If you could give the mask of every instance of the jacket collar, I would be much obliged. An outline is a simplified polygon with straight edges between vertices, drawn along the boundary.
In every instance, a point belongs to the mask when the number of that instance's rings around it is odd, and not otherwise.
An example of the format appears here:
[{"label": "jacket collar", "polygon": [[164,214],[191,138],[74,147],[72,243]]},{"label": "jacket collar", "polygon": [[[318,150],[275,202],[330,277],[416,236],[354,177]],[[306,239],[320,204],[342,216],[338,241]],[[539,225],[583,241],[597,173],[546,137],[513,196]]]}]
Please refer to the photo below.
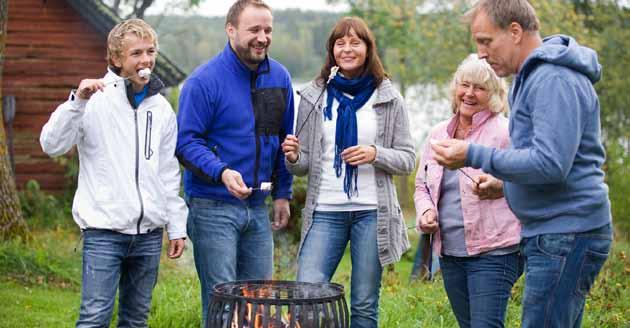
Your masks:
[{"label": "jacket collar", "polygon": [[[392,83],[389,79],[384,79],[375,91],[376,93],[376,98],[374,102],[374,105],[382,104],[390,102],[399,97],[399,93],[394,87]],[[299,95],[312,104],[316,101],[322,91],[324,86],[319,84],[316,79],[303,88],[298,92]],[[320,98],[320,102],[322,101]]]},{"label": "jacket collar", "polygon": [[[229,41],[228,41],[225,47],[220,56],[225,66],[231,71],[239,75],[244,75],[249,77],[253,71],[242,62],[231,47]],[[270,71],[270,64],[268,55],[266,55],[264,60],[258,66],[256,73],[257,75],[268,74]]]},{"label": "jacket collar", "polygon": [[[103,79],[106,83],[108,82],[112,82],[112,86],[124,94],[130,104],[133,108],[137,108],[135,101],[134,92],[130,81],[122,78],[119,74],[120,70],[114,67],[109,66],[108,71]],[[152,97],[160,92],[164,87],[163,83],[155,74],[151,74],[150,79],[148,84],[148,88],[146,98]]]},{"label": "jacket collar", "polygon": [[[495,116],[496,114],[487,109],[480,112],[474,114],[472,120],[472,127],[470,131],[474,131],[478,129],[482,125],[491,118]],[[447,132],[450,137],[454,137],[456,128],[457,128],[459,121],[459,113],[456,113],[450,120],[447,126]]]}]

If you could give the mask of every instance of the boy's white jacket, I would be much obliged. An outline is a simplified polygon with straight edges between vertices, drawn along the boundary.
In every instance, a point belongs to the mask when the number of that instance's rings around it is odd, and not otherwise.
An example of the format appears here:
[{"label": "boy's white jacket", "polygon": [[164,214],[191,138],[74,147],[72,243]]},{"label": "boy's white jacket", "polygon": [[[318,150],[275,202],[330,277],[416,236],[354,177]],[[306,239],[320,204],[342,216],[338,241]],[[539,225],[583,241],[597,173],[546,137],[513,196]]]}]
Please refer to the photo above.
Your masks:
[{"label": "boy's white jacket", "polygon": [[[180,170],[175,154],[177,131],[176,117],[168,101],[158,93],[152,96],[148,95],[135,111],[127,98],[125,82],[118,81],[106,85],[104,92],[96,92],[87,102],[71,94],[70,99],[57,108],[43,128],[40,138],[42,150],[52,157],[59,156],[69,151],[73,145],[77,145],[80,165],[77,190],[74,199],[72,211],[74,219],[81,229],[91,228],[111,230],[126,234],[144,233],[165,225],[170,240],[186,237],[186,221],[188,210],[184,201],[179,195],[180,185]],[[110,71],[104,78],[105,81],[121,80],[119,76]]]}]

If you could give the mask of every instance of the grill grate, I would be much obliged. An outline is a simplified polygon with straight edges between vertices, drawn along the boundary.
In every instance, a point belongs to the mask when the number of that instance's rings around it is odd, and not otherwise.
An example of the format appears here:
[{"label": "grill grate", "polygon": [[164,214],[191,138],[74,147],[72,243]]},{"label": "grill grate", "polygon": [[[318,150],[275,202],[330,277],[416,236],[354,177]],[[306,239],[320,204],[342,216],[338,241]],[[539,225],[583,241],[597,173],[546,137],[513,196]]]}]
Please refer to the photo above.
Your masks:
[{"label": "grill grate", "polygon": [[289,281],[258,280],[254,281],[241,281],[218,284],[214,287],[211,301],[208,309],[207,328],[345,328],[349,326],[349,319],[343,286],[333,283],[312,283]]}]

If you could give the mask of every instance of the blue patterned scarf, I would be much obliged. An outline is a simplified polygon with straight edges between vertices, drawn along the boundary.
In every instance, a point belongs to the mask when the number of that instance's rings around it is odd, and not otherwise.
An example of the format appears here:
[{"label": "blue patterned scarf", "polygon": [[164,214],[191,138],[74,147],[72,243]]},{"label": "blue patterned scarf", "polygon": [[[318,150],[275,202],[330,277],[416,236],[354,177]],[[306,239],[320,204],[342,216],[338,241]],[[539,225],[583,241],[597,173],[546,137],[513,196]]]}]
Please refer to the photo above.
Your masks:
[{"label": "blue patterned scarf", "polygon": [[[370,98],[375,90],[374,79],[371,75],[356,79],[347,79],[337,74],[330,82],[327,87],[327,105],[324,111],[325,119],[332,120],[332,109],[333,99],[337,100],[339,104],[337,111],[334,166],[337,178],[341,176],[342,166],[341,154],[346,148],[354,146],[358,144],[356,111],[363,107]],[[357,167],[352,165],[345,164],[344,191],[347,195],[349,200],[353,196],[358,195],[357,182],[358,174]],[[344,95],[344,93],[351,95],[352,99]]]}]

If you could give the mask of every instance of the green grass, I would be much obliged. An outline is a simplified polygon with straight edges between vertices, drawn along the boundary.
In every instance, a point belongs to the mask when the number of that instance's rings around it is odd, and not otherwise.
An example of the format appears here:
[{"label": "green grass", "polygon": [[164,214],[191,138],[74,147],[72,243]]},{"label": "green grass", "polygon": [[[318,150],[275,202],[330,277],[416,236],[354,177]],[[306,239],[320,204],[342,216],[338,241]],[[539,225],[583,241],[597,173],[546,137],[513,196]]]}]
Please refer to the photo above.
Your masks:
[{"label": "green grass", "polygon": [[[0,297],[3,301],[0,307],[0,327],[73,327],[77,317],[80,299],[81,255],[80,248],[74,253],[78,240],[78,232],[74,229],[56,227],[52,231],[38,230],[33,231],[33,240],[27,245],[16,242],[0,244]],[[457,327],[452,313],[439,275],[434,282],[407,281],[411,270],[413,252],[408,252],[399,264],[385,269],[380,306],[380,327]],[[149,321],[149,327],[198,327],[200,323],[199,312],[200,305],[199,284],[189,248],[183,258],[175,261],[163,258],[158,283],[154,291],[152,309]],[[630,327],[630,261],[626,256],[630,250],[630,242],[618,240],[587,302],[583,327]],[[286,255],[277,257],[278,269],[276,279],[293,279],[295,272],[295,250],[289,238],[281,234],[276,234],[277,253]],[[506,327],[520,327],[520,297],[523,287],[522,278],[513,290],[513,296],[509,303]],[[349,258],[345,256],[333,280],[348,287],[350,267]],[[417,235],[412,232],[412,246],[417,244]]]}]

